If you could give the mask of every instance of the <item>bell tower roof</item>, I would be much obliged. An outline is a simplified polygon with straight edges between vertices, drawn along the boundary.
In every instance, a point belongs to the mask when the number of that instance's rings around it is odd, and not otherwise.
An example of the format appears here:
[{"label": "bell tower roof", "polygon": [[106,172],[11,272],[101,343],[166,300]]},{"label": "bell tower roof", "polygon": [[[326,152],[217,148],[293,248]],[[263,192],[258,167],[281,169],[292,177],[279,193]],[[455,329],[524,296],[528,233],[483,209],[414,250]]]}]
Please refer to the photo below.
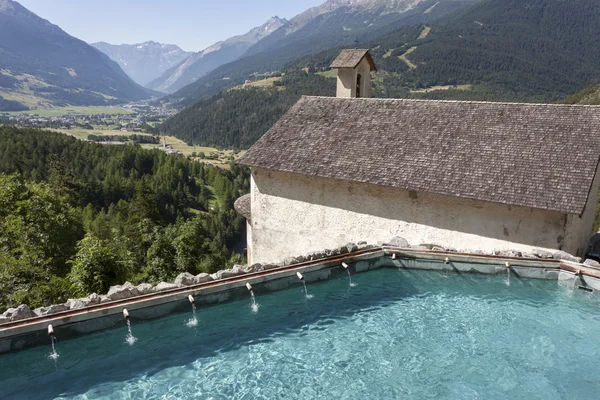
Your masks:
[{"label": "bell tower roof", "polygon": [[372,71],[377,71],[376,67],[368,49],[344,49],[340,54],[333,62],[329,67],[334,69],[341,68],[356,68],[365,57],[368,62]]}]

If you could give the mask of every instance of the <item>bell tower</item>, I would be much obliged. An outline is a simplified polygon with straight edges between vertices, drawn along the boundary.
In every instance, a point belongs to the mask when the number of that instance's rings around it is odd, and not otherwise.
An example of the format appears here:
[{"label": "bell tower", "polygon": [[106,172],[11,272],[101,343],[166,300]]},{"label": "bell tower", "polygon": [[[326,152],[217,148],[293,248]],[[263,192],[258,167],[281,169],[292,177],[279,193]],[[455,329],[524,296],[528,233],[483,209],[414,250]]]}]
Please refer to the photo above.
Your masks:
[{"label": "bell tower", "polygon": [[372,97],[371,84],[371,71],[376,71],[376,67],[368,50],[364,49],[346,49],[341,52],[331,65],[330,68],[337,69],[337,90],[336,97],[347,98],[368,98]]}]

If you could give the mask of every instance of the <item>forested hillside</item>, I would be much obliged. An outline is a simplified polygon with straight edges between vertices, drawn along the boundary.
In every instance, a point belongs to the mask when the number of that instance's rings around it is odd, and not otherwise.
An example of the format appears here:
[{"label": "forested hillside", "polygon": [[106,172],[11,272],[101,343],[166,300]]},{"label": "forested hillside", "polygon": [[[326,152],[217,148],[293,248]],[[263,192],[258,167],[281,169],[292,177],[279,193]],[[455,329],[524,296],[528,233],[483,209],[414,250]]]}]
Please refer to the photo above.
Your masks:
[{"label": "forested hillside", "polygon": [[560,103],[569,104],[597,105],[600,105],[600,85],[593,85],[595,86],[590,86],[568,97]]},{"label": "forested hillside", "polygon": [[247,172],[235,166],[227,171],[167,155],[155,150],[144,150],[137,146],[106,146],[77,140],[57,133],[0,126],[0,308],[26,303],[32,307],[63,302],[69,297],[106,292],[111,285],[121,284],[127,280],[156,282],[171,279],[181,272],[213,272],[243,258],[229,250],[242,239],[244,222],[233,210],[233,200],[247,191],[249,186]]},{"label": "forested hillside", "polygon": [[[279,71],[288,63],[302,56],[311,55],[323,50],[343,46],[354,46],[357,40],[362,46],[381,35],[405,26],[432,22],[439,17],[479,0],[430,0],[420,1],[413,7],[407,7],[408,2],[404,1],[387,2],[378,0],[349,2],[330,1],[324,4],[334,3],[339,4],[330,12],[320,13],[316,16],[304,13],[298,16],[306,20],[298,28],[291,26],[291,33],[286,31],[286,25],[256,44],[243,58],[221,66],[195,82],[166,97],[161,101],[166,101],[182,106],[188,106],[200,99],[207,98],[222,91],[242,83],[255,73]],[[295,24],[293,18],[290,23]]]},{"label": "forested hillside", "polygon": [[335,80],[311,73],[295,70],[285,75],[271,87],[251,87],[230,90],[200,101],[168,120],[158,128],[161,132],[174,133],[180,138],[190,144],[212,146],[224,148],[248,148],[263,134],[304,94],[330,96],[335,95]]}]

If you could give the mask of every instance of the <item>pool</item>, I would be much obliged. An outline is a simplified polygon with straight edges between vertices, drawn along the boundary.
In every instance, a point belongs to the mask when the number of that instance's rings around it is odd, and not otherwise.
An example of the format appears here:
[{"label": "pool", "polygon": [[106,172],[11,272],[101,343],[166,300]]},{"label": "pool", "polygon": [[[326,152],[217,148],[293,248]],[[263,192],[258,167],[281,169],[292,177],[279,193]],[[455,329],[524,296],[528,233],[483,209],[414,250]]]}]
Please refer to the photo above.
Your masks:
[{"label": "pool", "polygon": [[0,398],[81,399],[111,398],[162,399],[428,399],[596,399],[600,385],[600,299],[593,294],[558,286],[556,282],[512,278],[509,286],[505,277],[385,268],[352,276],[353,288],[347,277],[308,286],[308,299],[302,286],[271,294],[255,293],[259,308],[254,312],[250,299],[197,309],[198,325],[189,324],[191,312],[142,323],[133,322],[131,331],[138,340],[132,345],[126,343],[127,326],[55,344],[60,357],[55,361],[48,357],[51,352],[50,344],[0,357]]}]

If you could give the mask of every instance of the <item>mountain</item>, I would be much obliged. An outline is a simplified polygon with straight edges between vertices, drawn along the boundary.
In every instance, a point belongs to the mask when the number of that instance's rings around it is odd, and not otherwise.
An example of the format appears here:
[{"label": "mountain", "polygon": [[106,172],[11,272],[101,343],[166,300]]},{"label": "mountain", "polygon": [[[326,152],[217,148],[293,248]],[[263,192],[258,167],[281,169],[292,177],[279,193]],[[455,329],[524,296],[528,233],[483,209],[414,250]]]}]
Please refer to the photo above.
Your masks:
[{"label": "mountain", "polygon": [[145,85],[159,77],[167,70],[179,64],[193,54],[192,52],[186,52],[177,46],[170,44],[163,44],[152,41],[130,45],[128,44],[114,45],[103,42],[93,43],[91,45],[110,57],[113,61],[117,62],[126,74],[137,83],[141,85]]},{"label": "mountain", "polygon": [[0,0],[0,96],[8,101],[15,101],[31,108],[49,107],[59,105],[102,105],[149,98],[152,93],[133,82],[118,66],[105,55],[86,43],[67,34],[57,26],[39,17],[13,0]]},{"label": "mountain", "polygon": [[193,54],[183,62],[167,71],[159,77],[148,84],[147,87],[159,91],[167,93],[171,93],[193,82],[221,65],[228,63],[237,59],[245,53],[251,46],[278,29],[288,21],[275,16],[270,19],[261,26],[254,28],[244,35],[235,36],[224,41],[215,44],[197,53]]},{"label": "mountain", "polygon": [[399,30],[372,43],[373,47],[380,46],[373,52],[376,59],[390,74],[381,77],[379,86],[385,96],[403,96],[410,91],[423,91],[443,87],[456,87],[471,88],[462,92],[440,91],[431,94],[438,98],[457,97],[476,100],[494,100],[554,102],[589,85],[600,83],[600,49],[597,45],[597,39],[600,35],[600,2],[593,0],[575,0],[571,1],[553,0],[487,0],[442,19],[431,25],[427,35],[407,40],[405,31]]},{"label": "mountain", "polygon": [[202,78],[167,97],[163,101],[186,106],[201,98],[205,98],[228,88],[242,83],[253,74],[279,70],[289,62],[302,56],[314,54],[320,51],[341,46],[353,45],[356,40],[363,44],[374,38],[403,26],[431,22],[440,16],[479,0],[330,0],[319,6],[308,10],[296,16],[275,32],[258,42],[245,53],[244,57],[216,69]]},{"label": "mountain", "polygon": [[[600,4],[595,0],[529,0],[526,4],[520,0],[485,0],[445,16],[425,26],[421,24],[404,27],[371,40],[365,47],[370,48],[378,71],[372,75],[377,97],[503,101],[554,102],[591,84],[600,82],[600,50],[596,43],[600,33]],[[334,87],[335,80],[331,79],[316,86],[310,80],[336,76],[328,67],[341,50],[336,48],[294,60],[283,68],[283,80],[271,77],[245,85],[246,89],[225,91],[207,99],[200,100],[165,122],[158,130],[177,135],[190,143],[246,148],[268,131],[270,121],[277,121],[301,95],[333,95],[333,89],[323,94],[323,88]],[[600,103],[600,85],[587,88],[566,99],[567,103],[592,104]],[[285,81],[291,76],[296,77],[291,85]],[[278,100],[278,108],[273,107],[273,98]]]}]

